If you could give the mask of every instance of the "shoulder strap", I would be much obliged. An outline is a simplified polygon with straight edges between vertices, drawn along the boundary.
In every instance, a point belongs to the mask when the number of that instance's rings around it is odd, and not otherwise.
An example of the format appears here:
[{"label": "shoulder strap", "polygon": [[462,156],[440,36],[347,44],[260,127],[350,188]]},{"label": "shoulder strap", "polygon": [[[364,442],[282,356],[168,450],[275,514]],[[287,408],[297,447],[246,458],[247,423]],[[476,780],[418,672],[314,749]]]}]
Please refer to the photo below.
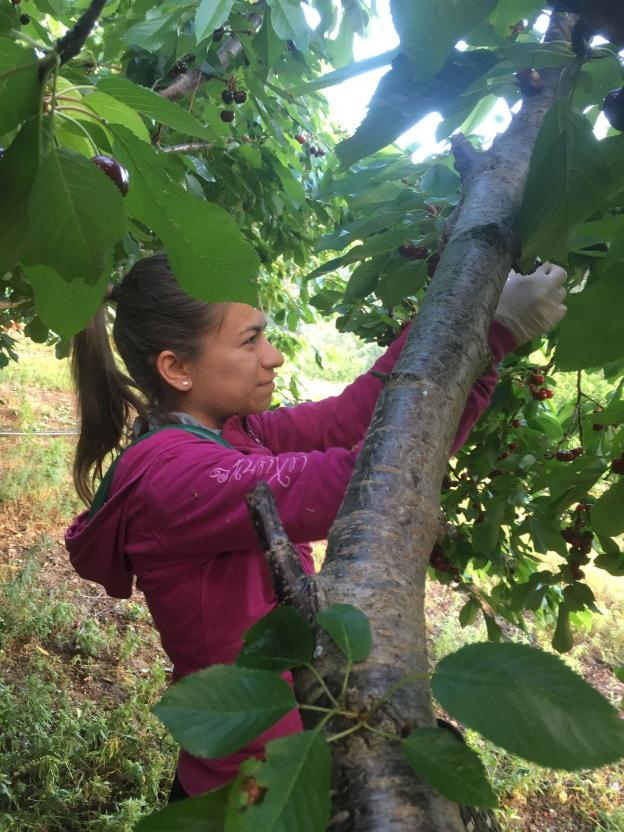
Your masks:
[{"label": "shoulder strap", "polygon": [[88,512],[88,518],[91,519],[107,501],[116,467],[126,450],[164,430],[181,430],[195,435],[206,440],[214,442],[228,448],[234,447],[218,433],[198,426],[179,424],[170,424],[148,431],[135,440],[115,458],[100,483]]}]

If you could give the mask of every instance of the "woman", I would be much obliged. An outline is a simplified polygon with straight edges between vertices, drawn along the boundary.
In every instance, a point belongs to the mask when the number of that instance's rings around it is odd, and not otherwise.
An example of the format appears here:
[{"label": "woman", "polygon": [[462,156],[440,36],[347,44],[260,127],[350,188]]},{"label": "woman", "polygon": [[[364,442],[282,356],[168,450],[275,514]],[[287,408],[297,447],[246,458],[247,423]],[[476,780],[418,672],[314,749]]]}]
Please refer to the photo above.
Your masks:
[{"label": "woman", "polygon": [[[263,554],[247,514],[245,497],[258,480],[269,482],[287,532],[297,547],[305,572],[314,571],[308,542],[325,538],[338,510],[383,382],[380,377],[392,370],[407,333],[403,333],[371,369],[334,398],[268,412],[276,373],[284,358],[264,337],[265,317],[261,311],[239,303],[207,304],[190,298],[177,286],[164,255],[140,260],[113,291],[111,299],[117,307],[113,336],[131,379],[117,369],[109,343],[102,310],[74,341],[73,368],[81,417],[81,431],[73,471],[78,492],[88,505],[93,500],[93,482],[101,476],[104,457],[122,446],[133,410],[139,414],[133,429],[138,440],[125,451],[102,484],[89,511],[77,517],[65,535],[72,563],[82,577],[102,583],[112,597],[130,597],[134,575],[147,601],[177,679],[212,664],[232,662],[240,648],[242,633],[274,606],[272,586]],[[513,347],[555,324],[564,315],[564,270],[548,266],[528,279],[514,275],[508,280],[488,336],[495,364]],[[290,713],[242,751],[218,760],[201,759],[181,752],[173,797],[183,797],[216,788],[234,777],[243,759],[260,754],[266,741],[302,729],[297,711]],[[494,367],[473,386],[452,451],[459,448],[490,399],[498,374]]]}]

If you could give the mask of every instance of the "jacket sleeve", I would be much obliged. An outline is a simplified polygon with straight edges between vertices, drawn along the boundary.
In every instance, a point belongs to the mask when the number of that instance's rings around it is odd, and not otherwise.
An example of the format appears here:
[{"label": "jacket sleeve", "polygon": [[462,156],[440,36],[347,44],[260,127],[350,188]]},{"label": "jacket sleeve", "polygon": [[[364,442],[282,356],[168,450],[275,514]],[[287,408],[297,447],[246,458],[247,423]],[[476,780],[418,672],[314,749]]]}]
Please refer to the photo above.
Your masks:
[{"label": "jacket sleeve", "polygon": [[[383,375],[391,372],[399,356],[409,330],[409,326],[378,360],[370,370],[360,376],[339,395],[316,402],[306,402],[293,407],[284,407],[258,415],[248,417],[249,424],[265,445],[274,452],[324,450],[334,447],[350,449],[362,440],[369,425],[377,399],[383,387]],[[489,371],[476,382],[470,393],[453,448],[453,453],[464,443],[471,428],[488,405],[498,378],[496,367],[504,355],[515,347],[513,336],[503,325],[493,321],[489,332],[488,343],[493,355],[493,364]]]},{"label": "jacket sleeve", "polygon": [[249,518],[245,497],[258,481],[267,481],[273,492],[282,521],[292,543],[302,543],[326,538],[329,529],[335,518],[353,469],[356,453],[338,447],[325,452],[287,453],[277,455],[245,454],[201,441],[186,440],[159,456],[158,462],[143,479],[142,494],[147,528],[166,546],[189,553],[218,553],[258,546],[257,537]]}]

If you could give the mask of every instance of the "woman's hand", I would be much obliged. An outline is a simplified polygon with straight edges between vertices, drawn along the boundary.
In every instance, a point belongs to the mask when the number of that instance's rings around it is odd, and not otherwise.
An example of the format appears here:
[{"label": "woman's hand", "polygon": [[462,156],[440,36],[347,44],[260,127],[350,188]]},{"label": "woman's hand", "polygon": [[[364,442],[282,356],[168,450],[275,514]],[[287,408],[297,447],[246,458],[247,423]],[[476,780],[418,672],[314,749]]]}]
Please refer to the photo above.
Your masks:
[{"label": "woman's hand", "polygon": [[538,335],[551,329],[563,318],[568,308],[563,304],[566,294],[564,286],[568,273],[561,267],[545,262],[531,275],[521,275],[511,271],[504,286],[494,318],[509,329],[515,337],[518,346],[531,340]]}]

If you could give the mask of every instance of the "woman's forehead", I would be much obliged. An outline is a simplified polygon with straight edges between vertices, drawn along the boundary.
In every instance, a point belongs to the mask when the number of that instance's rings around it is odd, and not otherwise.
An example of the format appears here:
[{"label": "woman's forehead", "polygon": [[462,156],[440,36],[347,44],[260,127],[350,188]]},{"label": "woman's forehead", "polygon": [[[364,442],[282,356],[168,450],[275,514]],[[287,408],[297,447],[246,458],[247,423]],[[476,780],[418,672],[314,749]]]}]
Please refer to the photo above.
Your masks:
[{"label": "woman's forehead", "polygon": [[246,304],[233,302],[228,304],[222,329],[227,330],[228,334],[240,334],[247,330],[253,328],[258,329],[264,329],[266,325],[266,317],[265,313],[258,309]]}]

